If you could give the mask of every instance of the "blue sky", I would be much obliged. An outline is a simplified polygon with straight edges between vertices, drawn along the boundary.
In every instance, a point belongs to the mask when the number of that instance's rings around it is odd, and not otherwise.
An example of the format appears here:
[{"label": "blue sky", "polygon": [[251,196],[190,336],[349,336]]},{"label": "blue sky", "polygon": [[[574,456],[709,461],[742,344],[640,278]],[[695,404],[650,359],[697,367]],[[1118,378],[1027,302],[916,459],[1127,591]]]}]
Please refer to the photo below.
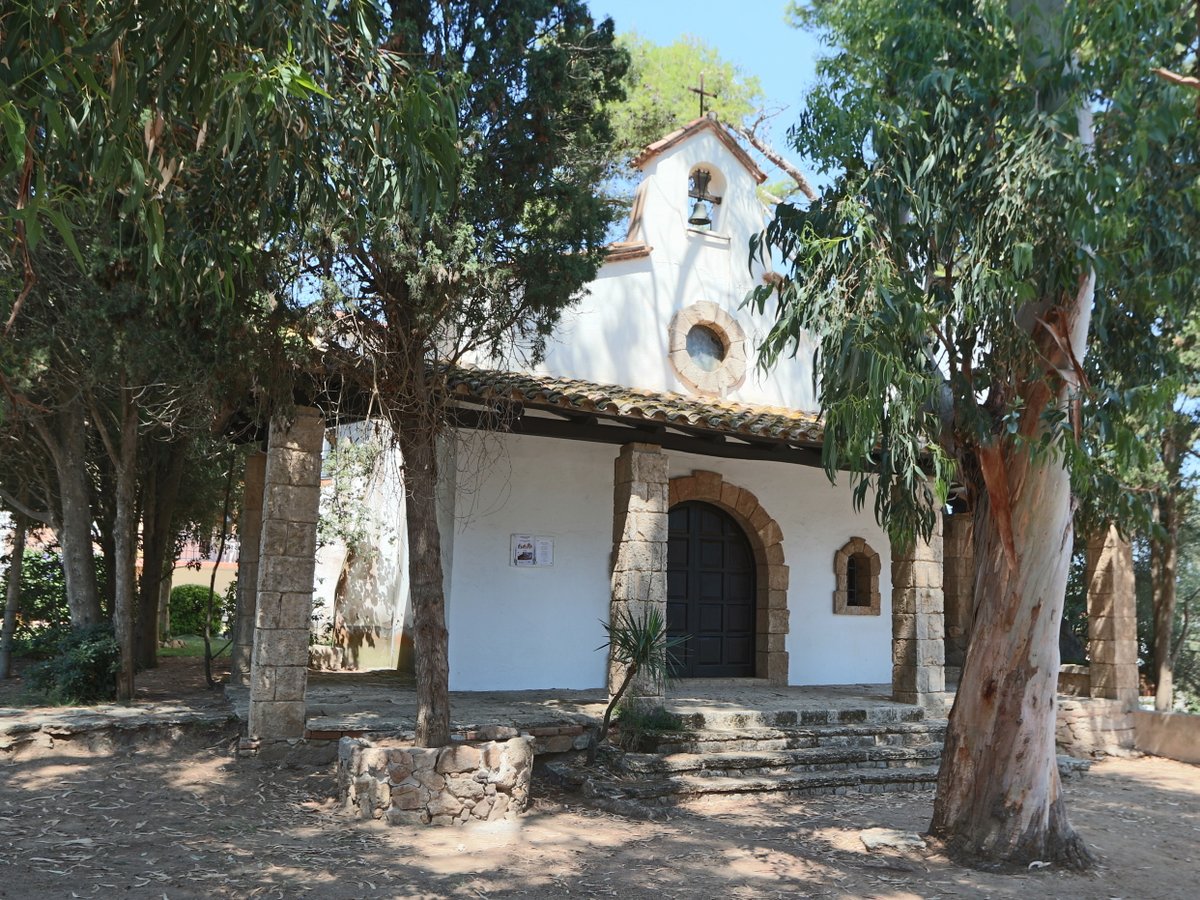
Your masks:
[{"label": "blue sky", "polygon": [[618,33],[633,30],[658,44],[667,44],[684,35],[694,36],[716,49],[722,57],[742,69],[745,74],[757,76],[762,84],[768,108],[787,108],[773,120],[769,138],[774,146],[806,172],[810,169],[785,146],[786,131],[798,116],[805,90],[813,82],[815,58],[823,51],[815,37],[791,26],[785,21],[786,0],[651,0],[588,0],[595,17],[612,16]]}]

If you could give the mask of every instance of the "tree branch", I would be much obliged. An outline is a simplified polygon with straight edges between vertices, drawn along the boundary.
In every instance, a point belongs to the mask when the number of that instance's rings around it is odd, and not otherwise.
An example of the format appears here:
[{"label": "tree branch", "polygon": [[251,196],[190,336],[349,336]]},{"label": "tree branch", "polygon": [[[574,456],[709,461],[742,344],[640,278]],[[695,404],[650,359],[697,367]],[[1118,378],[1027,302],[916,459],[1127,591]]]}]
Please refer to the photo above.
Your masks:
[{"label": "tree branch", "polygon": [[1151,69],[1151,72],[1169,83],[1194,89],[1200,90],[1200,78],[1189,76],[1180,75],[1165,68],[1159,67]]},{"label": "tree branch", "polygon": [[25,517],[48,525],[52,524],[49,513],[36,511],[26,505],[0,487],[0,499],[14,511],[19,513]]},{"label": "tree branch", "polygon": [[818,195],[800,170],[785,159],[781,154],[755,134],[753,130],[734,124],[729,126],[733,131],[749,143],[773,164],[782,170],[795,181],[800,190],[810,200],[816,200]]}]

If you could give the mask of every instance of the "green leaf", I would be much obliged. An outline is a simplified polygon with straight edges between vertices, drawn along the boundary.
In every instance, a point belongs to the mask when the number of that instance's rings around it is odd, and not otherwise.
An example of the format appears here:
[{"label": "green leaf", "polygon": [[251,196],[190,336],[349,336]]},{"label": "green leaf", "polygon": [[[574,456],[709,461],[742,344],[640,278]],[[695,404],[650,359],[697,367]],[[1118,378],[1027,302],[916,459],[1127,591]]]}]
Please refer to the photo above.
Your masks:
[{"label": "green leaf", "polygon": [[47,207],[42,210],[50,219],[70,251],[81,273],[86,273],[86,264],[75,238],[72,225],[61,211],[52,207]]}]

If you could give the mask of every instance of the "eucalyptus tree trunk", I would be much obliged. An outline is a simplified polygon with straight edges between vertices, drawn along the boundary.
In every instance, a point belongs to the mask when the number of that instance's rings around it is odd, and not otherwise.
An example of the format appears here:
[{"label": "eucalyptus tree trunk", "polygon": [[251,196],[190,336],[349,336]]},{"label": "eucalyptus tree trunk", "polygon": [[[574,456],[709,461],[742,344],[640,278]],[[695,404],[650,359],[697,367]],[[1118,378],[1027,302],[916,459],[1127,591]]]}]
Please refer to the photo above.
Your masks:
[{"label": "eucalyptus tree trunk", "polygon": [[[966,862],[1005,861],[1025,865],[1037,859],[1079,868],[1090,864],[1091,856],[1068,822],[1056,760],[1055,729],[1059,636],[1073,535],[1070,476],[1056,457],[1010,446],[999,461],[1007,489],[980,503],[975,518],[975,620],[945,740],[931,832],[945,840],[953,856]],[[1005,507],[1011,522],[1011,546],[998,522],[999,506]]]},{"label": "eucalyptus tree trunk", "polygon": [[86,422],[82,398],[76,397],[63,402],[50,423],[36,422],[35,428],[52,461],[57,481],[59,502],[52,518],[61,553],[70,619],[73,628],[80,628],[100,622],[101,614],[93,548],[91,492],[92,488],[86,451]]},{"label": "eucalyptus tree trunk", "polygon": [[1155,677],[1155,710],[1164,712],[1173,710],[1173,637],[1177,592],[1179,518],[1177,500],[1173,489],[1178,479],[1179,456],[1173,435],[1168,431],[1163,438],[1162,456],[1167,472],[1173,477],[1168,487],[1161,492],[1158,501],[1158,518],[1163,536],[1151,540],[1151,566],[1154,632],[1153,670]]},{"label": "eucalyptus tree trunk", "polygon": [[[1069,822],[1058,772],[1055,745],[1059,635],[1073,540],[1074,501],[1064,460],[1053,450],[1036,450],[1047,427],[1041,417],[1051,407],[1065,412],[1073,402],[1086,349],[1094,298],[1095,272],[1086,269],[1074,290],[1015,311],[1036,345],[1041,368],[1010,374],[1021,416],[1015,436],[1001,432],[976,451],[986,495],[977,506],[975,525],[975,612],[973,630],[946,735],[931,831],[945,840],[951,853],[961,861],[1026,865],[1037,860],[1082,869],[1094,863],[1090,853]],[[1008,0],[1009,13],[1031,69],[1055,65],[1063,33],[1064,0]],[[1090,110],[1076,108],[1077,138],[1088,149],[1093,142]],[[1063,97],[1042,97],[1045,108],[1057,108]]]},{"label": "eucalyptus tree trunk", "polygon": [[437,429],[426,419],[397,427],[397,437],[403,456],[409,556],[410,601],[413,613],[415,670],[418,707],[415,744],[422,747],[444,746],[450,742],[450,709],[448,693],[448,634],[445,618],[445,602],[440,540],[437,518]]},{"label": "eucalyptus tree trunk", "polygon": [[16,617],[20,602],[23,557],[29,521],[24,515],[16,512],[13,516],[13,544],[7,576],[6,600],[3,617],[3,625],[0,631],[0,679],[6,679],[11,676],[11,659]]}]

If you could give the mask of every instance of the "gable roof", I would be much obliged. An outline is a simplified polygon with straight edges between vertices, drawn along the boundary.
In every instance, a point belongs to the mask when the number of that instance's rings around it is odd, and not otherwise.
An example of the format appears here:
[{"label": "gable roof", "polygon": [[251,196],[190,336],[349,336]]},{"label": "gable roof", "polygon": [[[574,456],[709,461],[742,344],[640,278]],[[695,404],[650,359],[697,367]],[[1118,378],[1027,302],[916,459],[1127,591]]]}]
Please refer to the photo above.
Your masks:
[{"label": "gable roof", "polygon": [[640,169],[650,160],[692,136],[710,129],[760,185],[766,180],[766,176],[749,155],[735,139],[728,129],[715,119],[706,116],[694,120],[672,133],[645,147],[631,162],[634,167]]}]

